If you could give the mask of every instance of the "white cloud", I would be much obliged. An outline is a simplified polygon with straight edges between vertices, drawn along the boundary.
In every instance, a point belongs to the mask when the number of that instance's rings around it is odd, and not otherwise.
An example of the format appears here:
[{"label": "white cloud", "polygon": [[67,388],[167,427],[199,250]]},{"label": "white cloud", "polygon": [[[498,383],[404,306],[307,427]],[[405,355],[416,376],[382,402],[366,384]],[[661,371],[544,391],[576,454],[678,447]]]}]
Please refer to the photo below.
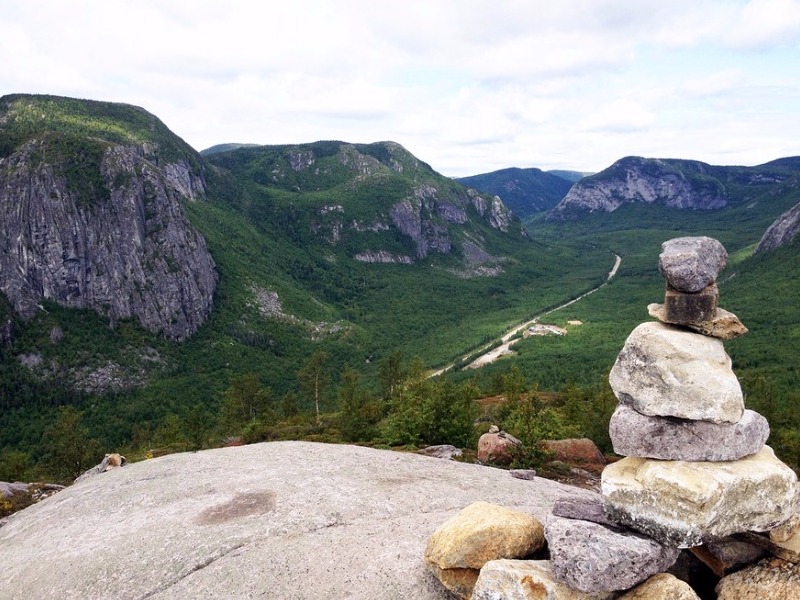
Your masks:
[{"label": "white cloud", "polygon": [[800,136],[800,0],[559,0],[383,0],[298,0],[288,3],[194,0],[120,2],[40,0],[6,5],[0,27],[0,53],[13,59],[0,63],[0,91],[37,92],[128,102],[145,107],[198,150],[220,142],[290,143],[332,138],[362,143],[392,138],[443,173],[462,176],[515,165],[599,170],[626,154],[729,160],[748,165],[800,151],[793,145]]}]

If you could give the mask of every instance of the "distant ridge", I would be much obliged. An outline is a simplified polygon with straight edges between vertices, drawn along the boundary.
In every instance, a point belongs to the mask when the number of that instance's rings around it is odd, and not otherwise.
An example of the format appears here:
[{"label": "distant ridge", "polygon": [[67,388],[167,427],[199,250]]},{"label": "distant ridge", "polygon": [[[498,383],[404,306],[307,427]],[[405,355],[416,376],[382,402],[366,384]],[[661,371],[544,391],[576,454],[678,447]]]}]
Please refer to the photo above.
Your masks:
[{"label": "distant ridge", "polygon": [[257,144],[245,143],[224,143],[220,144],[217,144],[200,151],[201,156],[210,156],[219,153],[244,148],[257,147]]},{"label": "distant ridge", "polygon": [[[499,196],[508,207],[521,219],[553,208],[564,196],[573,184],[573,180],[561,175],[545,172],[537,168],[509,168],[489,173],[459,178],[455,179],[460,183],[484,193]],[[574,178],[576,172],[562,171],[558,173],[571,173]]]}]

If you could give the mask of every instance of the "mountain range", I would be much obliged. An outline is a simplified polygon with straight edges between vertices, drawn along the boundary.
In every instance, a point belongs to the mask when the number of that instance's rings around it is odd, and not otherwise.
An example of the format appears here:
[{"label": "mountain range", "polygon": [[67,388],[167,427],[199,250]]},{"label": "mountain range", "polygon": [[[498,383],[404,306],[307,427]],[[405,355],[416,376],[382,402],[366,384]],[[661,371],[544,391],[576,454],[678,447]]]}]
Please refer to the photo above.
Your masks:
[{"label": "mountain range", "polygon": [[720,280],[723,299],[756,327],[730,351],[752,380],[765,377],[781,389],[800,383],[790,365],[800,354],[798,313],[784,297],[797,297],[800,159],[792,156],[755,167],[721,167],[688,160],[625,157],[595,175],[516,168],[455,180],[445,177],[395,142],[357,143],[334,141],[274,146],[223,143],[198,153],[146,110],[125,104],[18,94],[0,98],[0,360],[0,447],[32,449],[59,405],[79,405],[109,446],[129,442],[141,430],[197,407],[214,412],[232,380],[252,373],[278,397],[294,394],[308,407],[297,376],[313,355],[327,356],[329,409],[334,405],[333,391],[345,369],[356,369],[377,387],[380,365],[396,351],[428,368],[447,364],[489,343],[507,328],[603,284],[617,253],[623,264],[614,282],[553,319],[577,318],[587,325],[552,343],[520,342],[517,357],[486,368],[485,382],[514,362],[544,387],[556,390],[571,382],[589,385],[603,378],[626,334],[663,290],[655,265],[662,240],[683,235],[710,235],[721,240],[730,254],[729,276]]}]

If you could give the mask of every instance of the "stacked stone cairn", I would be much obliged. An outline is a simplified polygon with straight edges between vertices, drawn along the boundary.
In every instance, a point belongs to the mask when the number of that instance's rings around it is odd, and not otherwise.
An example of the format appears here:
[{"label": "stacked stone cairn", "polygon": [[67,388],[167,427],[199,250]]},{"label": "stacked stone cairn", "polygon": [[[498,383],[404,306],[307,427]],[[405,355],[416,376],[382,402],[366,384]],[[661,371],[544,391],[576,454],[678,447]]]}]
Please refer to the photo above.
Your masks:
[{"label": "stacked stone cairn", "polygon": [[[690,556],[703,561],[721,580],[715,589],[719,600],[779,599],[800,598],[800,523],[797,475],[765,445],[770,430],[765,418],[745,408],[742,391],[722,342],[748,332],[736,316],[718,306],[717,276],[727,263],[727,252],[718,241],[707,237],[686,237],[664,242],[658,268],[666,281],[665,303],[648,305],[648,312],[659,321],[641,324],[630,334],[609,375],[610,385],[619,402],[608,427],[615,452],[625,457],[603,469],[600,495],[567,496],[555,504],[542,532],[522,515],[483,503],[469,507],[439,528],[429,541],[425,559],[436,575],[457,597],[479,600],[547,599],[552,600],[648,599],[697,600],[699,595],[685,582],[666,571],[682,574],[678,558],[691,550]],[[766,549],[776,556],[733,573],[764,556]]]}]

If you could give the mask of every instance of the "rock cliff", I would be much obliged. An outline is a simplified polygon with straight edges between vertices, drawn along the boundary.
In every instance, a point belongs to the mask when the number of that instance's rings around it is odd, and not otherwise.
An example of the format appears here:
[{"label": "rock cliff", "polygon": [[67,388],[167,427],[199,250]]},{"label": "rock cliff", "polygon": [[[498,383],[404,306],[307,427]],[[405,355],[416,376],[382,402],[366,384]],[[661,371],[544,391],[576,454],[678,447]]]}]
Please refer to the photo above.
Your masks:
[{"label": "rock cliff", "polygon": [[[178,140],[179,152],[154,139],[129,132],[130,123],[113,112],[121,106],[100,103],[32,96],[13,96],[0,99],[0,242],[0,288],[20,317],[30,318],[45,299],[67,307],[92,309],[108,317],[112,324],[121,319],[135,318],[147,329],[174,340],[185,339],[199,328],[211,311],[217,278],[215,264],[201,235],[188,223],[182,204],[203,197],[206,187],[199,164],[190,148]],[[146,118],[165,135],[172,135],[157,119],[135,107],[126,107],[138,118]]]},{"label": "rock cliff", "polygon": [[766,230],[759,243],[755,251],[756,253],[769,251],[789,243],[795,239],[800,233],[800,202],[793,207],[778,217],[772,225]]},{"label": "rock cliff", "polygon": [[616,162],[609,168],[595,175],[582,179],[573,186],[562,200],[551,212],[548,219],[557,220],[576,218],[579,214],[589,212],[612,212],[624,204],[637,202],[651,204],[660,204],[672,208],[699,210],[711,210],[725,207],[729,199],[724,183],[712,175],[713,167],[697,161],[654,159],[627,157]]}]

